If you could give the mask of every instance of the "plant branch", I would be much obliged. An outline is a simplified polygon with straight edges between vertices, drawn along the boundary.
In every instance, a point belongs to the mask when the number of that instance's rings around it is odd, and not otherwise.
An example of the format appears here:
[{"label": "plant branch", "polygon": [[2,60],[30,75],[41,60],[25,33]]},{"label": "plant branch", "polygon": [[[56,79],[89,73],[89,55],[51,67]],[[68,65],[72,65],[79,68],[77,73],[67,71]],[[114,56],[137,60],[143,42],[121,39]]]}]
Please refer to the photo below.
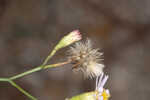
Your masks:
[{"label": "plant branch", "polygon": [[46,65],[47,63],[54,54],[56,53],[57,49],[54,48],[52,51],[47,57],[42,64],[42,66]]},{"label": "plant branch", "polygon": [[34,100],[38,100],[36,98],[31,95],[27,92],[14,82],[11,80],[10,79],[9,83],[16,88],[21,92],[31,99]]},{"label": "plant branch", "polygon": [[[56,64],[46,65],[42,67],[42,66],[37,67],[22,73],[11,77],[8,79],[13,80],[14,80],[22,77],[30,74],[34,72],[40,71],[40,70],[49,68],[61,66],[67,64],[71,62],[69,61],[65,61],[67,62],[58,63]],[[1,80],[5,81],[7,79],[4,78],[0,80],[1,82]]]},{"label": "plant branch", "polygon": [[53,68],[56,67],[62,66],[66,64],[68,64],[72,61],[65,61],[67,62],[63,62],[54,64],[44,66],[43,69],[45,69],[53,67]]},{"label": "plant branch", "polygon": [[0,81],[3,81],[8,82],[10,80],[7,78],[0,78]]},{"label": "plant branch", "polygon": [[31,99],[33,100],[37,100],[37,99],[23,89],[12,80],[14,80],[20,78],[24,76],[32,73],[35,72],[46,69],[54,67],[56,67],[64,65],[70,63],[70,61],[67,61],[65,62],[54,64],[44,66],[40,66],[32,69],[28,71],[22,73],[11,77],[9,78],[0,78],[0,81],[7,82],[8,82],[13,86],[19,90],[21,92]]},{"label": "plant branch", "polygon": [[81,40],[82,37],[81,36],[80,32],[77,30],[73,30],[75,31],[70,32],[68,35],[64,36],[54,48],[52,51],[47,57],[42,64],[43,65],[41,65],[37,67],[22,73],[16,75],[8,78],[0,78],[0,81],[7,82],[8,82],[13,86],[19,90],[21,92],[31,99],[34,100],[38,100],[33,96],[31,95],[27,92],[14,82],[14,80],[25,76],[31,74],[31,73],[39,71],[44,69],[56,67],[64,65],[69,63],[72,61],[68,61],[60,63],[55,64],[47,65],[47,62],[51,59],[54,54],[55,56],[56,51],[58,51],[58,50],[67,46],[77,41]]},{"label": "plant branch", "polygon": [[13,80],[14,80],[22,77],[26,75],[30,74],[34,72],[36,72],[42,69],[40,65],[39,67],[37,67],[28,71],[22,73],[11,77],[8,79]]}]

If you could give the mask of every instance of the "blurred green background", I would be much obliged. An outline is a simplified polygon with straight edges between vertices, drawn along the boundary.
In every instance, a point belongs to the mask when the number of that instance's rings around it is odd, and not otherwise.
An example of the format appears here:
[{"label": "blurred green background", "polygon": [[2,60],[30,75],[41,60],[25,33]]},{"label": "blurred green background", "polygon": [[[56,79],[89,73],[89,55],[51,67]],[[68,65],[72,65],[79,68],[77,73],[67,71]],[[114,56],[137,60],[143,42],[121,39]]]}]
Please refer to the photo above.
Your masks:
[{"label": "blurred green background", "polygon": [[[149,100],[150,98],[150,61],[150,12],[150,0],[0,0],[0,77],[8,77],[25,71],[33,68],[41,64],[45,57],[46,57],[62,36],[75,29],[79,29],[83,34],[83,38],[89,37],[93,40],[95,48],[101,48],[101,51],[104,52],[104,63],[106,66],[104,70],[110,77],[106,85],[106,87],[110,89],[111,96],[111,100]],[[94,90],[95,86],[95,80],[84,80],[82,75],[72,73],[71,69],[71,65],[67,65],[60,68],[49,69],[44,71],[37,72],[17,80],[16,81],[18,84],[40,100],[63,100],[67,97],[73,96],[83,92]],[[29,100],[29,98],[25,96],[9,84],[8,83],[0,82],[0,100]],[[69,48],[65,48],[57,53],[49,63],[55,63],[66,60],[65,51]]]}]

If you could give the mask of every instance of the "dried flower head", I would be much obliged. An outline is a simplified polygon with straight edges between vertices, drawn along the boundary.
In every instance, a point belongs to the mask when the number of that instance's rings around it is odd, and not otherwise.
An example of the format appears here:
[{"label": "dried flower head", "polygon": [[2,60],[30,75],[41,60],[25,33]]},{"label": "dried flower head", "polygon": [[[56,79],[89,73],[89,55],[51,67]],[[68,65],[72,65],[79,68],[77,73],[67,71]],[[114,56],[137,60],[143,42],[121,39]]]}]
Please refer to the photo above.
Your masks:
[{"label": "dried flower head", "polygon": [[100,49],[94,49],[92,48],[92,44],[90,40],[88,39],[84,42],[79,42],[75,43],[75,45],[71,47],[68,51],[69,53],[69,57],[68,57],[71,61],[73,65],[73,70],[76,71],[82,71],[85,77],[89,77],[92,78],[98,76],[103,72],[103,67],[105,66],[101,63],[102,59],[102,55],[104,54],[98,51]]}]

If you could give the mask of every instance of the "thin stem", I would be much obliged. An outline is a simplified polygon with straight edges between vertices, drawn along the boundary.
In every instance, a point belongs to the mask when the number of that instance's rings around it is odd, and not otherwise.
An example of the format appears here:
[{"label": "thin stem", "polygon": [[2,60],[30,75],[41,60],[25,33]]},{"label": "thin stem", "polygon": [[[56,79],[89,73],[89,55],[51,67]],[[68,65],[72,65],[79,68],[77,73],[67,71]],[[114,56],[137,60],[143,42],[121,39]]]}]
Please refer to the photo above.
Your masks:
[{"label": "thin stem", "polygon": [[44,66],[40,66],[32,69],[28,71],[22,73],[9,78],[0,78],[0,81],[4,81],[8,82],[13,86],[19,90],[21,92],[31,99],[34,100],[38,100],[36,98],[27,92],[14,82],[13,80],[20,78],[24,76],[32,73],[35,72],[45,69],[52,68],[52,67],[56,67],[64,65],[70,63],[70,61],[67,61],[65,62],[54,64]]},{"label": "thin stem", "polygon": [[13,80],[20,78],[24,76],[32,73],[35,72],[39,71],[43,69],[48,69],[49,68],[61,66],[67,64],[71,62],[69,61],[64,62],[55,64],[53,64],[44,66],[40,66],[30,70],[22,73],[9,78],[0,78],[0,81],[3,81],[8,82],[13,86],[19,90],[21,92],[31,99],[34,100],[38,100],[36,98],[27,92],[14,82]]},{"label": "thin stem", "polygon": [[40,65],[39,67],[37,67],[28,71],[22,73],[11,77],[8,79],[13,80],[14,80],[18,78],[20,78],[26,75],[30,74],[34,72],[36,72],[42,69]]},{"label": "thin stem", "polygon": [[34,100],[38,100],[36,98],[31,95],[27,92],[14,82],[11,80],[10,79],[9,83],[16,88],[21,92],[31,99]]},{"label": "thin stem", "polygon": [[69,61],[65,61],[67,62],[64,62],[56,64],[47,65],[42,67],[42,66],[37,67],[28,71],[22,73],[11,77],[8,79],[13,80],[14,80],[22,77],[30,74],[34,72],[40,71],[40,70],[49,68],[61,66],[67,64],[71,62]]},{"label": "thin stem", "polygon": [[71,62],[69,61],[65,61],[67,62],[63,62],[55,64],[47,65],[42,68],[45,69],[53,67],[64,66],[62,65],[69,64]]},{"label": "thin stem", "polygon": [[0,78],[0,81],[3,81],[8,82],[10,80],[7,78]]},{"label": "thin stem", "polygon": [[46,65],[47,63],[54,54],[56,53],[57,49],[54,48],[52,51],[47,57],[42,64],[42,66]]}]

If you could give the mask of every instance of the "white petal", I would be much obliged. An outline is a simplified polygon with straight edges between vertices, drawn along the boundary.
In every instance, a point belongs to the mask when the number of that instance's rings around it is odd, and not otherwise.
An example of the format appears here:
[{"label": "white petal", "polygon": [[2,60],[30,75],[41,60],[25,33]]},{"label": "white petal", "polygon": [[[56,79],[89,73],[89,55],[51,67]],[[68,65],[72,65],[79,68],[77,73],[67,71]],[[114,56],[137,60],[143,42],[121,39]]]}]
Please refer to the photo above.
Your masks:
[{"label": "white petal", "polygon": [[101,87],[103,87],[105,84],[108,78],[108,74],[107,76],[105,76],[101,83]]},{"label": "white petal", "polygon": [[99,100],[103,100],[103,96],[101,96],[97,99]]},{"label": "white petal", "polygon": [[108,89],[106,89],[106,92],[109,96],[110,94],[110,93]]}]

